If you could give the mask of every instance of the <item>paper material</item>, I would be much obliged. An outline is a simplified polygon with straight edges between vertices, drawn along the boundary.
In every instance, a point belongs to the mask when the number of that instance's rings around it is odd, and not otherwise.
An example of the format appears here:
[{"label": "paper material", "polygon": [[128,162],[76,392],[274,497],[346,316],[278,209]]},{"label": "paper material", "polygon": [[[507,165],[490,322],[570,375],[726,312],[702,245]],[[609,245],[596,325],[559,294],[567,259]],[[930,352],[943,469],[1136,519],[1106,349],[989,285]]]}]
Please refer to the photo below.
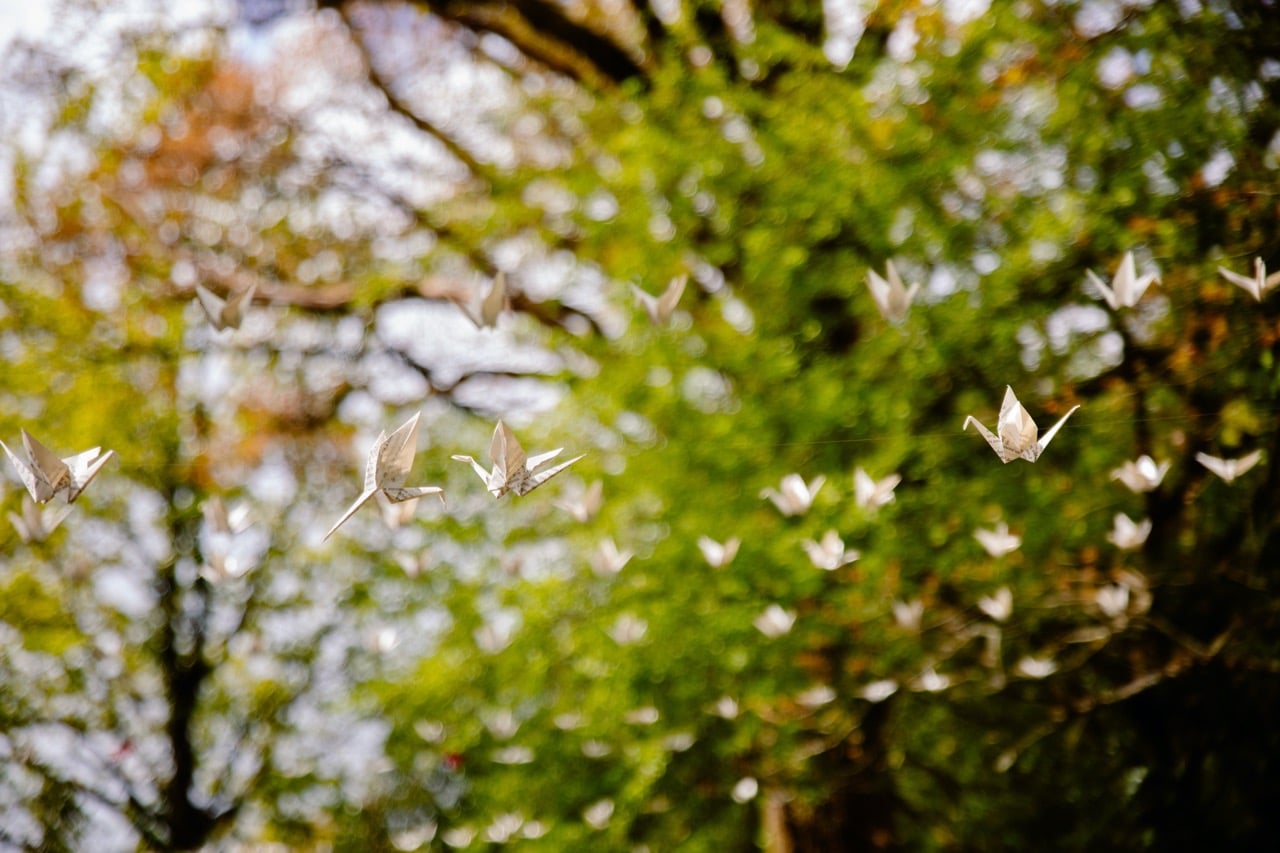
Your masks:
[{"label": "paper material", "polygon": [[251,303],[258,283],[253,282],[244,290],[231,296],[225,300],[219,297],[198,283],[194,286],[198,301],[213,325],[218,330],[239,328],[247,308]]},{"label": "paper material", "polygon": [[414,457],[416,453],[420,412],[388,436],[384,432],[379,434],[369,453],[365,470],[364,489],[345,513],[330,529],[324,537],[325,541],[362,506],[380,492],[393,502],[402,502],[429,495],[439,495],[443,504],[445,497],[441,487],[407,487],[403,485],[411,470]]},{"label": "paper material", "polygon": [[114,453],[110,451],[100,455],[100,448],[96,447],[76,455],[61,459],[22,429],[22,437],[29,461],[24,462],[0,440],[0,445],[9,457],[33,500],[42,504],[60,494],[67,504],[74,502]]},{"label": "paper material", "polygon": [[518,496],[526,495],[583,457],[581,455],[548,469],[543,470],[548,463],[564,451],[560,448],[528,458],[512,431],[500,419],[495,428],[490,447],[490,455],[494,468],[487,472],[473,457],[466,455],[453,455],[452,459],[469,463],[485,484],[488,491],[497,499],[509,492],[513,492]]},{"label": "paper material", "polygon": [[1262,453],[1259,449],[1237,459],[1223,459],[1198,452],[1194,458],[1203,466],[1229,484],[1252,468],[1260,461]]},{"label": "paper material", "polygon": [[1141,523],[1135,522],[1123,513],[1118,513],[1114,516],[1113,525],[1113,530],[1108,533],[1106,538],[1115,545],[1122,550],[1136,549],[1145,543],[1152,529],[1153,524],[1150,519],[1144,519]]},{"label": "paper material", "polygon": [[860,559],[860,552],[853,550],[847,550],[843,541],[836,530],[832,529],[826,532],[820,541],[806,540],[801,544],[814,566],[819,569],[826,571],[832,571]]},{"label": "paper material", "polygon": [[998,421],[998,435],[994,435],[972,416],[967,417],[961,429],[966,429],[972,423],[1004,463],[1020,458],[1030,462],[1036,461],[1068,418],[1080,407],[1074,405],[1041,439],[1037,440],[1038,428],[1025,408],[1020,404],[1011,388],[1007,386]]},{"label": "paper material", "polygon": [[1261,257],[1254,257],[1254,275],[1251,277],[1238,274],[1219,266],[1218,271],[1226,279],[1244,289],[1260,302],[1264,299],[1268,292],[1280,285],[1280,272],[1267,275],[1265,264]]},{"label": "paper material", "polygon": [[687,275],[682,275],[674,278],[670,281],[665,291],[658,297],[653,296],[637,286],[632,285],[632,290],[654,326],[664,326],[670,319],[683,293],[687,283]]},{"label": "paper material", "polygon": [[1018,549],[1021,544],[1021,537],[1010,533],[1006,522],[1000,522],[993,531],[980,528],[974,531],[974,536],[988,553],[992,557],[999,558]]},{"label": "paper material", "polygon": [[480,329],[496,327],[498,318],[507,305],[507,288],[505,272],[499,271],[495,277],[487,292],[481,297],[470,302],[457,301],[456,303],[466,316]]},{"label": "paper material", "polygon": [[1085,272],[1094,286],[1100,290],[1104,299],[1113,310],[1135,306],[1151,283],[1157,280],[1156,274],[1148,274],[1138,279],[1136,274],[1135,263],[1132,252],[1125,253],[1109,288],[1091,269]]},{"label": "paper material", "polygon": [[9,512],[8,517],[23,543],[37,543],[45,541],[70,513],[73,509],[68,503],[42,508],[28,495],[23,495],[21,515]]},{"label": "paper material", "polygon": [[901,481],[901,476],[895,473],[878,480],[872,478],[859,466],[854,473],[855,503],[860,508],[873,511],[895,500],[894,490]]},{"label": "paper material", "polygon": [[740,539],[736,537],[728,539],[723,543],[718,542],[706,536],[701,536],[697,541],[697,545],[703,557],[710,566],[717,569],[722,568],[732,562],[736,555],[740,546]]},{"label": "paper material", "polygon": [[1126,461],[1122,466],[1111,471],[1111,479],[1121,481],[1127,488],[1136,493],[1144,493],[1152,491],[1159,486],[1170,467],[1170,463],[1166,461],[1158,464],[1148,455],[1143,455],[1136,460]]},{"label": "paper material", "polygon": [[807,484],[799,474],[791,473],[782,478],[779,489],[767,488],[760,492],[760,497],[770,499],[783,515],[792,516],[804,514],[810,507],[817,493],[825,482],[825,476],[819,475]]},{"label": "paper material", "polygon": [[571,497],[565,497],[554,502],[554,506],[563,510],[579,523],[587,523],[598,514],[603,504],[603,484],[602,480],[596,480],[592,484]]},{"label": "paper material", "polygon": [[886,265],[887,280],[873,270],[868,270],[867,277],[868,288],[879,311],[886,320],[896,325],[903,323],[907,316],[911,305],[920,288],[920,283],[912,283],[909,288],[905,287],[891,259]]}]

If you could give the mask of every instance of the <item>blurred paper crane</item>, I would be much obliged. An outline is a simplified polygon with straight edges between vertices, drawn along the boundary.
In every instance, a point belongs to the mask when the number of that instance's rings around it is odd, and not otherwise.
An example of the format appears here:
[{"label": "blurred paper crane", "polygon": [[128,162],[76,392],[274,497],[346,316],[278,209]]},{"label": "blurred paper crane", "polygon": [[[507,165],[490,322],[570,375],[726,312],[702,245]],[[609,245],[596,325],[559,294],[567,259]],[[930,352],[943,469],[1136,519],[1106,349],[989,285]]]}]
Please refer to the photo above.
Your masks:
[{"label": "blurred paper crane", "polygon": [[1107,535],[1107,539],[1122,550],[1130,550],[1138,548],[1145,543],[1152,529],[1152,523],[1151,519],[1145,519],[1141,522],[1135,522],[1123,513],[1118,513],[1114,516],[1113,529]]},{"label": "blurred paper crane", "polygon": [[593,571],[597,576],[608,577],[616,575],[621,571],[634,555],[630,550],[620,549],[611,537],[606,537],[599,542],[595,550],[590,557],[590,564]]},{"label": "blurred paper crane", "polygon": [[344,514],[330,529],[324,537],[325,541],[362,506],[380,492],[393,502],[402,502],[429,495],[439,495],[443,504],[445,499],[443,489],[439,487],[407,487],[403,485],[411,470],[416,451],[420,412],[388,436],[385,432],[380,433],[370,450],[367,461],[363,491]]},{"label": "blurred paper crane", "polygon": [[257,286],[257,282],[251,282],[247,288],[225,299],[216,295],[198,283],[195,286],[197,300],[217,331],[239,328],[243,320],[246,309],[251,303]]},{"label": "blurred paper crane", "polygon": [[987,616],[997,622],[1005,622],[1012,613],[1013,603],[1013,596],[1008,586],[1000,587],[992,596],[984,596],[979,599],[977,606]]},{"label": "blurred paper crane", "polygon": [[1195,459],[1203,466],[1229,484],[1255,466],[1260,461],[1262,454],[1261,450],[1256,450],[1237,459],[1225,459],[1214,457],[1204,453],[1197,453]]},{"label": "blurred paper crane", "polygon": [[1080,406],[1074,406],[1046,432],[1042,439],[1037,439],[1038,428],[1025,408],[1020,404],[1011,388],[1007,386],[998,421],[998,435],[994,435],[973,416],[967,416],[961,429],[966,429],[972,423],[1004,463],[1020,458],[1034,463],[1040,456],[1066,421]]},{"label": "blurred paper crane", "polygon": [[980,528],[974,531],[974,536],[980,543],[990,556],[998,558],[1017,550],[1021,544],[1021,537],[1015,534],[1010,533],[1007,523],[1002,521],[992,530]]},{"label": "blurred paper crane", "polygon": [[1087,270],[1086,274],[1095,287],[1099,289],[1104,299],[1113,310],[1135,306],[1151,283],[1159,279],[1156,274],[1148,274],[1140,278],[1137,277],[1133,255],[1131,251],[1125,253],[1109,287],[1091,270]]},{"label": "blurred paper crane", "polygon": [[73,503],[114,453],[110,451],[100,455],[100,446],[70,457],[59,458],[23,429],[22,438],[29,461],[24,462],[0,440],[0,443],[14,466],[32,499],[41,505],[60,493],[67,504]]},{"label": "blurred paper crane", "polygon": [[698,547],[707,563],[713,568],[719,569],[729,564],[735,558],[741,543],[739,538],[735,537],[729,539],[722,543],[716,541],[706,536],[701,536],[697,541]]},{"label": "blurred paper crane", "polygon": [[827,531],[820,541],[806,540],[801,544],[815,567],[825,571],[832,571],[858,560],[861,555],[857,550],[847,550],[843,541],[836,530],[832,529]]},{"label": "blurred paper crane", "polygon": [[453,455],[452,460],[468,462],[484,482],[488,491],[496,498],[500,498],[508,492],[513,492],[518,496],[526,495],[584,457],[581,455],[546,470],[541,470],[564,450],[560,448],[528,458],[512,431],[499,419],[495,428],[490,447],[490,456],[493,463],[493,471],[487,471],[470,455]]},{"label": "blurred paper crane", "polygon": [[887,321],[896,325],[904,322],[914,299],[920,288],[920,283],[912,283],[908,288],[904,285],[891,259],[886,265],[887,280],[873,270],[868,270],[867,277],[868,288],[878,309]]},{"label": "blurred paper crane", "polygon": [[855,503],[859,508],[873,511],[895,501],[894,489],[901,481],[901,476],[895,473],[878,480],[872,479],[863,468],[859,467],[854,472]]},{"label": "blurred paper crane", "polygon": [[580,488],[577,494],[554,502],[554,506],[565,511],[576,521],[580,523],[586,523],[598,514],[603,504],[603,484],[602,480],[596,480],[584,489]]},{"label": "blurred paper crane", "polygon": [[1144,455],[1135,460],[1127,461],[1120,467],[1112,470],[1111,479],[1120,481],[1133,492],[1138,493],[1150,492],[1159,486],[1170,467],[1170,463],[1166,461],[1158,464],[1148,455]]},{"label": "blurred paper crane", "polygon": [[497,319],[508,305],[506,274],[500,271],[495,277],[487,292],[478,298],[474,296],[468,301],[458,299],[454,300],[460,309],[479,329],[496,327]]},{"label": "blurred paper crane", "polygon": [[648,316],[652,324],[656,326],[665,325],[670,319],[685,289],[687,282],[687,275],[681,275],[672,279],[663,293],[659,296],[655,297],[637,286],[632,285],[633,292]]},{"label": "blurred paper crane", "polygon": [[788,516],[802,515],[809,509],[817,493],[825,482],[825,476],[819,475],[807,484],[798,473],[791,473],[782,478],[779,489],[767,488],[761,491],[760,497],[770,499],[782,514]]},{"label": "blurred paper crane", "polygon": [[1265,263],[1260,256],[1254,258],[1254,275],[1251,277],[1238,274],[1219,266],[1218,271],[1226,279],[1244,289],[1260,302],[1264,299],[1268,292],[1280,285],[1280,272],[1267,275]]},{"label": "blurred paper crane", "polygon": [[28,495],[23,495],[22,502],[21,515],[9,512],[8,517],[22,541],[26,543],[36,543],[45,541],[70,513],[73,509],[68,503],[42,508]]},{"label": "blurred paper crane", "polygon": [[785,609],[777,604],[770,604],[765,611],[753,620],[753,625],[765,636],[772,639],[785,635],[791,630],[796,620],[796,613]]}]

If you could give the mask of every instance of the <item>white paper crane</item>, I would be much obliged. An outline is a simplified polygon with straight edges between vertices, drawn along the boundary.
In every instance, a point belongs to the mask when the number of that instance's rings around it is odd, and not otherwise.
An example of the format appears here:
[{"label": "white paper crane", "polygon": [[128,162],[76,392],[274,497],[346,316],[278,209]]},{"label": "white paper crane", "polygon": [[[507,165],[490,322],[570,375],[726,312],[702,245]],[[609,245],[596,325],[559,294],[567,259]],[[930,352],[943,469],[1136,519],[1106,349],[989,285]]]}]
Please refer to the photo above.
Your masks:
[{"label": "white paper crane", "polygon": [[1236,459],[1225,459],[1214,457],[1204,453],[1197,453],[1195,459],[1203,466],[1229,484],[1255,466],[1260,461],[1262,453],[1259,449]]},{"label": "white paper crane", "polygon": [[41,505],[59,494],[69,504],[74,502],[114,453],[110,451],[100,455],[101,447],[96,447],[71,457],[59,458],[23,429],[22,438],[29,461],[24,462],[0,440],[0,443],[17,471],[32,499]]},{"label": "white paper crane", "polygon": [[1074,406],[1046,432],[1042,439],[1037,439],[1038,428],[1025,408],[1020,404],[1011,388],[1007,386],[999,416],[997,434],[993,434],[972,416],[967,417],[961,429],[966,429],[972,423],[1004,463],[1020,458],[1030,462],[1036,461],[1068,418],[1080,407]]},{"label": "white paper crane", "polygon": [[1142,455],[1138,459],[1124,462],[1122,466],[1111,471],[1111,479],[1118,480],[1135,493],[1142,493],[1151,492],[1159,486],[1170,467],[1170,463],[1166,461],[1158,464],[1148,455]]},{"label": "white paper crane", "polygon": [[707,563],[713,568],[718,569],[728,565],[735,558],[741,543],[739,538],[735,537],[729,539],[722,543],[716,541],[704,535],[697,540],[697,545]]},{"label": "white paper crane", "polygon": [[1007,620],[1012,613],[1013,603],[1012,591],[1006,586],[1002,586],[991,596],[984,596],[979,599],[977,606],[983,613],[995,621],[1001,623]]},{"label": "white paper crane", "polygon": [[562,447],[529,458],[508,426],[499,419],[495,428],[491,442],[490,455],[494,468],[488,472],[470,455],[453,455],[452,460],[468,462],[484,482],[488,491],[497,499],[511,491],[518,496],[526,495],[583,457],[581,455],[548,469],[544,467],[562,452]]},{"label": "white paper crane", "polygon": [[975,530],[973,534],[990,556],[998,558],[1013,552],[1019,548],[1022,540],[1020,536],[1010,533],[1007,523],[1002,521],[992,530],[980,528]]},{"label": "white paper crane", "polygon": [[587,523],[598,514],[603,504],[603,481],[595,480],[588,486],[579,490],[577,494],[565,497],[554,502],[554,506],[565,511],[576,521],[580,523]]},{"label": "white paper crane", "polygon": [[1153,273],[1137,278],[1133,253],[1128,251],[1124,255],[1109,287],[1091,270],[1086,271],[1088,278],[1101,293],[1104,299],[1113,310],[1135,306],[1151,283],[1159,278]]},{"label": "white paper crane", "polygon": [[216,329],[220,330],[239,328],[247,308],[251,303],[257,286],[257,282],[251,282],[246,289],[230,296],[225,300],[197,283],[195,287],[198,302]]},{"label": "white paper crane", "polygon": [[1268,292],[1280,285],[1280,272],[1267,275],[1265,264],[1261,257],[1254,257],[1254,275],[1251,277],[1238,274],[1219,266],[1218,271],[1226,279],[1244,289],[1260,302],[1264,299]]},{"label": "white paper crane", "polygon": [[670,319],[685,289],[687,282],[687,275],[681,275],[672,279],[663,293],[656,297],[633,284],[632,287],[637,299],[645,311],[653,325],[658,326],[665,325]]},{"label": "white paper crane", "polygon": [[400,502],[429,495],[439,495],[443,504],[445,499],[443,489],[439,487],[405,487],[404,482],[411,470],[416,452],[420,412],[388,436],[385,432],[380,433],[370,450],[366,465],[363,491],[343,515],[324,536],[325,541],[361,507],[372,499],[380,492],[393,502]]},{"label": "white paper crane", "polygon": [[24,495],[22,499],[21,515],[9,511],[8,517],[23,543],[37,543],[45,541],[70,513],[73,508],[68,504],[60,504],[41,508],[29,495]]},{"label": "white paper crane", "polygon": [[887,280],[873,270],[868,270],[867,277],[868,288],[878,309],[887,321],[896,325],[905,321],[912,303],[920,288],[920,283],[912,283],[908,288],[904,285],[891,259],[886,265]]},{"label": "white paper crane", "polygon": [[846,550],[844,543],[836,530],[832,529],[826,532],[820,541],[806,540],[802,542],[802,546],[816,568],[826,571],[834,571],[859,559],[861,555],[858,551],[850,549]]},{"label": "white paper crane", "polygon": [[854,474],[855,503],[860,508],[872,511],[895,501],[894,489],[901,481],[901,476],[895,473],[878,480],[873,479],[863,468],[858,467]]},{"label": "white paper crane", "polygon": [[487,292],[478,298],[473,297],[470,301],[455,300],[455,303],[478,329],[495,327],[499,316],[507,306],[507,286],[505,272],[499,271],[495,277]]},{"label": "white paper crane", "polygon": [[825,476],[819,475],[807,484],[798,473],[790,473],[782,478],[779,489],[767,488],[761,491],[760,497],[770,499],[782,514],[788,516],[802,515],[809,509],[817,493],[825,482]]},{"label": "white paper crane", "polygon": [[1135,549],[1143,545],[1149,536],[1153,526],[1151,519],[1145,519],[1140,522],[1135,522],[1123,513],[1117,513],[1114,517],[1112,531],[1108,532],[1106,538],[1117,547],[1122,550],[1130,550]]}]

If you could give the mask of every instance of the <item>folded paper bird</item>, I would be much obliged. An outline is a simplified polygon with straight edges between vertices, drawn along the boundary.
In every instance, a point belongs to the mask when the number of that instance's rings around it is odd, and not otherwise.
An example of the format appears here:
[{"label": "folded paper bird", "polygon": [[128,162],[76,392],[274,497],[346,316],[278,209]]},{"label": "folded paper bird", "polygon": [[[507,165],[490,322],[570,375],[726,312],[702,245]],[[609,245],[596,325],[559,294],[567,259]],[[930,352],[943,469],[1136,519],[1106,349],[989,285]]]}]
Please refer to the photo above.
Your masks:
[{"label": "folded paper bird", "polygon": [[1194,458],[1203,466],[1229,484],[1255,466],[1261,459],[1262,453],[1259,449],[1237,459],[1225,459],[1214,457],[1204,453],[1197,453]]},{"label": "folded paper bird", "polygon": [[402,502],[429,495],[439,495],[443,504],[445,499],[443,489],[439,487],[407,487],[403,485],[411,470],[416,452],[420,412],[388,436],[385,432],[380,433],[370,450],[367,461],[363,491],[343,515],[324,536],[325,541],[362,506],[380,492],[393,502]]},{"label": "folded paper bird", "polygon": [[112,450],[100,455],[101,447],[96,447],[68,458],[59,458],[23,429],[22,438],[28,457],[28,462],[23,461],[0,440],[0,443],[14,466],[33,500],[41,504],[60,494],[67,504],[74,502],[107,461],[115,454]]},{"label": "folded paper bird", "polygon": [[244,290],[223,299],[199,284],[194,285],[198,301],[216,330],[221,330],[239,328],[244,316],[247,306],[251,304],[257,284],[253,282]]},{"label": "folded paper bird", "polygon": [[1260,302],[1264,299],[1268,292],[1280,285],[1280,272],[1267,275],[1265,263],[1260,256],[1254,258],[1254,275],[1250,277],[1238,274],[1219,266],[1218,271],[1226,279],[1244,289]]},{"label": "folded paper bird", "polygon": [[512,491],[518,496],[526,495],[581,459],[581,455],[548,469],[544,467],[562,452],[563,447],[529,458],[508,426],[499,419],[495,428],[490,447],[490,455],[494,468],[488,472],[473,458],[467,455],[453,455],[452,459],[469,463],[484,482],[487,489],[496,499]]},{"label": "folded paper bird", "polygon": [[687,275],[681,275],[672,279],[663,293],[656,297],[634,285],[632,287],[637,299],[645,311],[653,325],[658,326],[665,325],[671,318],[687,284]]},{"label": "folded paper bird", "polygon": [[912,283],[908,288],[904,284],[891,259],[886,265],[887,280],[873,270],[867,272],[867,285],[877,308],[887,321],[896,325],[904,322],[914,299],[920,288],[920,283]]},{"label": "folded paper bird", "polygon": [[1151,283],[1159,279],[1156,274],[1149,274],[1137,278],[1133,253],[1130,251],[1125,253],[1109,287],[1099,277],[1090,270],[1086,271],[1087,276],[1092,283],[1101,293],[1104,299],[1113,310],[1135,306]]},{"label": "folded paper bird", "polygon": [[972,416],[967,417],[961,429],[966,429],[972,423],[1004,463],[1020,458],[1034,463],[1047,447],[1063,424],[1080,406],[1074,406],[1038,440],[1038,428],[1025,408],[1020,404],[1011,388],[1007,386],[998,421],[997,434],[993,434]]},{"label": "folded paper bird", "polygon": [[480,329],[496,327],[498,317],[507,306],[507,294],[506,277],[504,272],[498,272],[486,293],[477,299],[473,298],[470,302],[455,300],[461,311]]}]

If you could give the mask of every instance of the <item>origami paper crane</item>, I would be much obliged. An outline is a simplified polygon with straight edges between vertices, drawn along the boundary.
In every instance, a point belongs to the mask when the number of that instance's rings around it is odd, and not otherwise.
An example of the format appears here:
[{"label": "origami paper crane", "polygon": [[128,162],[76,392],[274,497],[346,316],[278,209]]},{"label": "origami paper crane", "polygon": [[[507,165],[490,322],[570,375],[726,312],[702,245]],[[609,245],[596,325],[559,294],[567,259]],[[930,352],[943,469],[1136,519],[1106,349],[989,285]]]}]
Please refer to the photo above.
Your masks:
[{"label": "origami paper crane", "polygon": [[1021,544],[1021,537],[1015,534],[1010,533],[1006,522],[1001,522],[992,530],[980,528],[974,531],[974,536],[988,553],[992,557],[999,558],[1018,549]]},{"label": "origami paper crane", "polygon": [[1223,459],[1203,453],[1196,453],[1195,460],[1229,484],[1252,468],[1260,461],[1262,453],[1259,449],[1237,459]]},{"label": "origami paper crane", "polygon": [[901,481],[901,476],[895,473],[878,480],[872,479],[863,468],[859,467],[854,472],[855,504],[861,508],[873,511],[895,500],[894,490]]},{"label": "origami paper crane", "polygon": [[495,327],[498,318],[507,305],[507,286],[505,272],[499,271],[495,277],[487,293],[479,299],[466,302],[459,300],[454,301],[468,318],[480,329]]},{"label": "origami paper crane", "polygon": [[21,515],[9,512],[8,517],[23,543],[36,543],[45,541],[70,513],[73,509],[68,503],[42,508],[28,495],[24,495],[22,501]]},{"label": "origami paper crane", "polygon": [[585,523],[591,520],[601,510],[603,503],[603,484],[602,480],[597,480],[571,497],[565,497],[554,502],[554,506],[565,511],[576,521],[580,523]]},{"label": "origami paper crane", "polygon": [[257,283],[253,281],[246,289],[225,299],[221,298],[199,284],[194,285],[199,303],[216,329],[221,330],[239,328],[247,306],[251,304]]},{"label": "origami paper crane", "polygon": [[1124,256],[1109,288],[1091,269],[1085,272],[1094,286],[1100,290],[1104,299],[1113,310],[1135,306],[1151,283],[1158,278],[1156,274],[1148,274],[1138,279],[1136,274],[1135,263],[1131,250]]},{"label": "origami paper crane", "polygon": [[1224,278],[1246,290],[1260,302],[1264,299],[1268,292],[1280,285],[1280,272],[1267,275],[1265,264],[1261,257],[1254,257],[1254,275],[1251,277],[1238,274],[1219,266],[1218,271]]},{"label": "origami paper crane", "polygon": [[420,412],[388,436],[385,432],[380,433],[370,450],[366,466],[363,491],[343,515],[324,536],[325,541],[362,506],[380,492],[393,502],[400,502],[429,495],[439,495],[443,504],[445,498],[441,487],[404,487],[404,482],[410,472],[416,452]]},{"label": "origami paper crane", "polygon": [[1120,481],[1133,492],[1138,493],[1150,492],[1157,488],[1170,468],[1170,463],[1166,461],[1158,464],[1149,455],[1142,455],[1137,460],[1127,461],[1120,467],[1111,471],[1111,479]]},{"label": "origami paper crane", "polygon": [[798,473],[791,473],[782,478],[779,489],[767,488],[761,491],[760,497],[770,499],[782,514],[788,516],[802,515],[809,509],[817,493],[825,482],[825,476],[819,475],[807,484]]},{"label": "origami paper crane", "polygon": [[814,566],[825,571],[833,571],[860,558],[860,553],[855,550],[847,550],[843,541],[836,530],[832,529],[827,531],[820,541],[806,540],[801,544]]},{"label": "origami paper crane", "polygon": [[74,502],[84,489],[113,455],[113,450],[100,455],[101,448],[97,447],[73,456],[61,459],[22,429],[22,438],[29,461],[24,462],[0,440],[0,443],[19,474],[32,499],[41,504],[60,494],[67,504]]},{"label": "origami paper crane", "polygon": [[1003,622],[1008,619],[1011,614],[1013,605],[1013,596],[1008,586],[1000,587],[992,596],[982,596],[978,602],[978,608],[986,615],[997,622]]},{"label": "origami paper crane", "polygon": [[994,435],[972,416],[967,417],[962,427],[964,430],[972,422],[980,433],[1004,463],[1020,458],[1030,462],[1035,462],[1065,422],[1080,406],[1074,406],[1038,441],[1038,428],[1025,408],[1020,404],[1011,388],[1007,386],[998,421],[998,435]]},{"label": "origami paper crane", "polygon": [[486,471],[473,457],[466,455],[453,455],[452,459],[469,463],[484,482],[488,491],[497,499],[509,492],[513,492],[518,496],[526,495],[583,457],[581,455],[548,469],[543,470],[548,463],[564,451],[560,448],[528,458],[512,431],[499,419],[495,428],[490,448],[490,456],[493,463],[493,471]]},{"label": "origami paper crane", "polygon": [[697,541],[697,545],[707,563],[713,568],[719,569],[729,564],[735,558],[741,543],[739,538],[735,537],[729,539],[722,543],[716,541],[706,536],[701,536]]},{"label": "origami paper crane", "polygon": [[1137,548],[1144,544],[1150,534],[1153,525],[1151,519],[1145,519],[1139,523],[1132,520],[1125,513],[1118,513],[1114,516],[1113,530],[1107,534],[1107,539],[1122,550],[1129,550]]},{"label": "origami paper crane", "polygon": [[655,297],[637,286],[632,285],[632,289],[653,325],[658,326],[665,325],[670,319],[685,289],[687,282],[687,275],[682,275],[674,278],[670,281],[665,291],[659,296]]},{"label": "origami paper crane", "polygon": [[905,321],[912,303],[920,288],[920,283],[912,283],[909,288],[905,287],[891,259],[886,265],[887,280],[873,270],[867,272],[867,285],[879,311],[886,320],[896,325]]}]

